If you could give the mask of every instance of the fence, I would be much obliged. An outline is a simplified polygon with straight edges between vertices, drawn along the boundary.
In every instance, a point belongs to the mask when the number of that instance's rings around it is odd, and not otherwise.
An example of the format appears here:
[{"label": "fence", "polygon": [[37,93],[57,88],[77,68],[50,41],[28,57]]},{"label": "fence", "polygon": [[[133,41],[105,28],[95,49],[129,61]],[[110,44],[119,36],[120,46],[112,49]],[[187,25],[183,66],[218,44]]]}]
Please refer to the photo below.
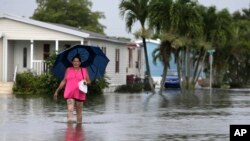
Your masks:
[{"label": "fence", "polygon": [[46,62],[43,60],[33,60],[33,72],[38,75],[40,75],[46,72],[47,72],[48,67],[47,66]]}]

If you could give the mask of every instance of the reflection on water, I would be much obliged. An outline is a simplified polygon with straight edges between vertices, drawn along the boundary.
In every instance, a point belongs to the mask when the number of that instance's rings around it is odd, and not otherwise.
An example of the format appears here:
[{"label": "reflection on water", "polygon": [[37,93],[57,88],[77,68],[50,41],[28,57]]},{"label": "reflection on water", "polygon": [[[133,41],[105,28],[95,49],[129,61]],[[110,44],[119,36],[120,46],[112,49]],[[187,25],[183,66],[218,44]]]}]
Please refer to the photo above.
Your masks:
[{"label": "reflection on water", "polygon": [[83,121],[83,125],[71,124],[66,124],[66,103],[62,98],[54,102],[52,96],[42,97],[18,96],[0,95],[0,140],[3,141],[32,141],[46,141],[51,140],[59,141],[63,140],[100,141],[122,141],[127,140],[142,141],[146,140],[151,141],[159,141],[172,140],[179,141],[186,140],[190,141],[205,140],[214,141],[229,140],[229,124],[249,124],[250,120],[250,101],[248,93],[237,92],[213,91],[212,93],[204,90],[197,91],[193,94],[189,94],[181,95],[177,90],[169,90],[161,95],[157,94],[154,95],[146,93],[134,94],[125,94],[109,93],[97,96],[93,95],[88,97],[88,101],[84,104]]},{"label": "reflection on water", "polygon": [[65,140],[63,141],[84,141],[85,139],[84,130],[82,126],[82,124],[75,124],[77,125],[71,124],[67,124],[67,128],[65,134]]}]

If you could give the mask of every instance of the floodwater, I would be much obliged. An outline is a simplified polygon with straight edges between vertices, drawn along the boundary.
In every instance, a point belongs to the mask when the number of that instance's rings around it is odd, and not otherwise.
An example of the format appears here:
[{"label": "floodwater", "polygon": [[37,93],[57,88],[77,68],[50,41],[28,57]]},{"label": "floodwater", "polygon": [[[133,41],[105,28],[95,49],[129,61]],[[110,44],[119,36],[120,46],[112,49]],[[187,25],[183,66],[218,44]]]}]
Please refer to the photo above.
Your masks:
[{"label": "floodwater", "polygon": [[43,97],[39,96],[30,96],[0,95],[0,141],[92,141],[225,141],[229,140],[229,128],[231,124],[250,124],[250,103],[249,92],[235,92],[199,90],[192,94],[181,95],[178,90],[168,90],[161,95],[157,94],[153,95],[149,93],[129,94],[107,93],[103,95],[93,96],[88,96],[88,100],[84,105],[83,124],[66,124],[66,103],[62,98],[57,101],[53,100],[52,96]]}]

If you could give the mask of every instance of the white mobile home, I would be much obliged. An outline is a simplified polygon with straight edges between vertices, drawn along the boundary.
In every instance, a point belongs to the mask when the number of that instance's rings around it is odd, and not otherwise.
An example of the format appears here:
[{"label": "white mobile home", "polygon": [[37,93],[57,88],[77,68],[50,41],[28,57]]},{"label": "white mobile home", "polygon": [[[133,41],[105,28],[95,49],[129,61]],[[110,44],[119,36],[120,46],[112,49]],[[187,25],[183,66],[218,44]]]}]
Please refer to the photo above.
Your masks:
[{"label": "white mobile home", "polygon": [[105,35],[95,33],[77,29],[63,25],[54,24],[33,20],[28,18],[22,17],[13,16],[4,14],[5,15],[0,15],[0,82],[9,82],[13,81],[15,70],[18,72],[31,71],[38,75],[44,72],[44,60],[54,51],[61,51],[71,46],[76,44],[80,44],[98,46],[101,48],[110,60],[110,61],[106,69],[106,75],[110,78],[109,82],[113,85],[119,85],[126,84],[126,80],[128,63],[128,46],[127,48],[128,41],[116,38],[112,38]]}]

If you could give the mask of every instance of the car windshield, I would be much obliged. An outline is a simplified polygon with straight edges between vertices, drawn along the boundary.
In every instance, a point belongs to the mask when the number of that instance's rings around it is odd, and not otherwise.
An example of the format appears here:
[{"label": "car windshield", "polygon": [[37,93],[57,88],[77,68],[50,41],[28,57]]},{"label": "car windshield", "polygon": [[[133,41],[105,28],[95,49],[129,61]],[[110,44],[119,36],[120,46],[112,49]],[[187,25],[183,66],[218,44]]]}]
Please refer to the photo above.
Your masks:
[{"label": "car windshield", "polygon": [[168,77],[169,76],[178,76],[178,75],[177,71],[171,71],[173,70],[167,72]]}]

